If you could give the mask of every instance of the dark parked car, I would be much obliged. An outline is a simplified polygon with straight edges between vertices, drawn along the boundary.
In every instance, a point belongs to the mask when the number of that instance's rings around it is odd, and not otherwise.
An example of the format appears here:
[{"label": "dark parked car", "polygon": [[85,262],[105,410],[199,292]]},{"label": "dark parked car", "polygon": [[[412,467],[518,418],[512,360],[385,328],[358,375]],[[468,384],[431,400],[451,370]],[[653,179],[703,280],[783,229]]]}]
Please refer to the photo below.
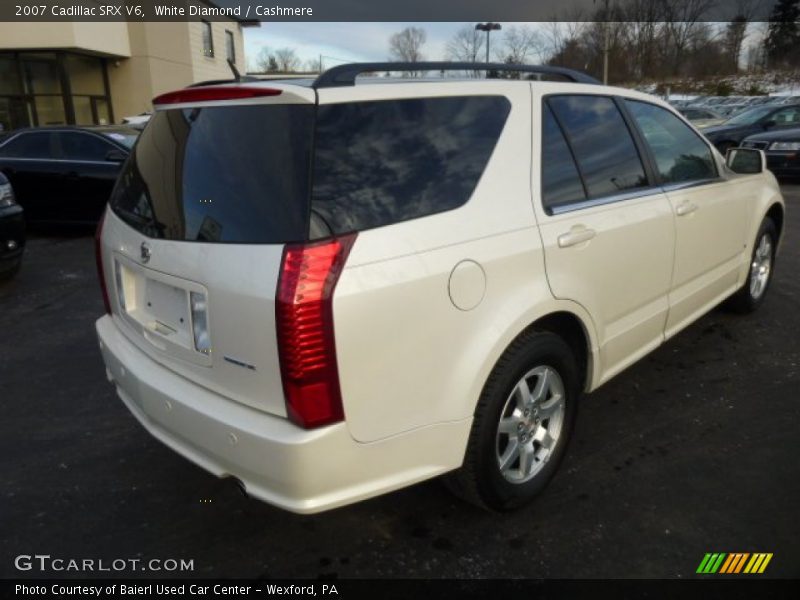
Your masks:
[{"label": "dark parked car", "polygon": [[753,135],[746,138],[741,145],[745,147],[761,149],[766,153],[768,168],[778,177],[800,177],[800,126],[789,129],[784,129]]},{"label": "dark parked car", "polygon": [[0,279],[7,279],[14,275],[20,267],[25,244],[25,225],[22,207],[16,203],[13,189],[7,178],[0,171]]},{"label": "dark parked car", "polygon": [[19,203],[25,210],[26,221],[36,223],[68,223],[95,224],[101,216],[122,164],[129,154],[139,132],[131,128],[114,126],[96,126],[92,127],[46,127],[15,130],[0,140],[0,169],[11,182]]},{"label": "dark parked car", "polygon": [[701,131],[723,154],[729,148],[739,146],[742,140],[750,135],[800,126],[800,104],[779,106],[767,105],[758,106],[741,112],[732,117],[720,125],[706,128]]}]

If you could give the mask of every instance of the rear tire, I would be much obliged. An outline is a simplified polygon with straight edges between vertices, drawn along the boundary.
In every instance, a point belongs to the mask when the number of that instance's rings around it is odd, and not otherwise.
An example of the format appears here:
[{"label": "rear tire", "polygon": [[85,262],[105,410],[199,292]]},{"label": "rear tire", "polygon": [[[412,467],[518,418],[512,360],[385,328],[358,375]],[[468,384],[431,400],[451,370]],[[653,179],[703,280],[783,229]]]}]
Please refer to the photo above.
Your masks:
[{"label": "rear tire", "polygon": [[9,280],[16,276],[20,270],[22,261],[21,262],[21,258],[14,266],[4,271],[0,271],[0,281],[4,281]]},{"label": "rear tire", "polygon": [[763,221],[755,238],[748,275],[744,285],[729,301],[728,306],[736,312],[745,314],[755,311],[763,302],[771,282],[774,268],[775,252],[778,239],[777,230],[772,220],[767,217]]},{"label": "rear tire", "polygon": [[574,354],[562,338],[552,332],[530,331],[520,336],[506,351],[495,366],[485,386],[477,406],[464,463],[460,469],[448,475],[445,480],[451,490],[464,499],[481,507],[499,511],[512,510],[528,503],[545,488],[563,458],[574,424],[580,392],[580,380]]}]

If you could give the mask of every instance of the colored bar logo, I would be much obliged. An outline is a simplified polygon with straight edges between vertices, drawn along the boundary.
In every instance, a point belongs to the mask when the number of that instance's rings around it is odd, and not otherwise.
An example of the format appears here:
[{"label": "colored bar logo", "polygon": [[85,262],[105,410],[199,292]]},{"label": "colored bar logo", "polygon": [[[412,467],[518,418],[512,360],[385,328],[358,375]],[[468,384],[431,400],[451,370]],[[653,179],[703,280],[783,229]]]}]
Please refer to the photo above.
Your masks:
[{"label": "colored bar logo", "polygon": [[696,571],[699,574],[763,574],[767,566],[773,557],[773,553],[706,553]]}]

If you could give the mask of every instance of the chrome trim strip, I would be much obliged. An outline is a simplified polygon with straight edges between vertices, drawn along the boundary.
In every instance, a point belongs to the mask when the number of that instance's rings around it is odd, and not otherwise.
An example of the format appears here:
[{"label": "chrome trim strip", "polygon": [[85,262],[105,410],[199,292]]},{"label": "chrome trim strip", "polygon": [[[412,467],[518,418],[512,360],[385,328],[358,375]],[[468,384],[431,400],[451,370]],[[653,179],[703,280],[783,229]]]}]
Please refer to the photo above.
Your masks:
[{"label": "chrome trim strip", "polygon": [[655,187],[642,188],[633,191],[594,198],[565,205],[558,206],[550,208],[550,214],[553,216],[588,208],[610,204],[627,200],[645,197],[663,193],[663,189],[657,186]]},{"label": "chrome trim strip", "polygon": [[34,158],[12,157],[0,157],[0,160],[5,161],[41,162],[70,163],[86,164],[105,165],[114,165],[121,166],[123,161],[118,162],[116,161],[103,161],[81,160],[64,159],[44,158]]},{"label": "chrome trim strip", "polygon": [[717,183],[721,183],[725,181],[724,179],[717,177],[719,178],[711,178],[686,182],[682,182],[663,186],[660,188],[666,193],[671,191],[675,191]]}]

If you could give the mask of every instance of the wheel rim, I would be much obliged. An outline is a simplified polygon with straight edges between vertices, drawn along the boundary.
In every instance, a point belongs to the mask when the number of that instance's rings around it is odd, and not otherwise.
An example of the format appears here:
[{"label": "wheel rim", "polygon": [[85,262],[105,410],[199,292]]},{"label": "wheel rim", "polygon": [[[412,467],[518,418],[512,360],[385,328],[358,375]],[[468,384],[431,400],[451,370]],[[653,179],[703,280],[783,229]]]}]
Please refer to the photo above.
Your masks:
[{"label": "wheel rim", "polygon": [[765,233],[760,239],[753,256],[750,274],[750,294],[753,299],[758,301],[765,292],[771,274],[772,252],[772,242],[770,236]]},{"label": "wheel rim", "polygon": [[565,407],[565,395],[563,381],[556,370],[548,366],[538,366],[525,374],[516,384],[509,395],[501,413],[496,436],[496,459],[501,474],[509,482],[519,484],[529,481],[542,469],[552,455],[559,440],[564,423]]}]

